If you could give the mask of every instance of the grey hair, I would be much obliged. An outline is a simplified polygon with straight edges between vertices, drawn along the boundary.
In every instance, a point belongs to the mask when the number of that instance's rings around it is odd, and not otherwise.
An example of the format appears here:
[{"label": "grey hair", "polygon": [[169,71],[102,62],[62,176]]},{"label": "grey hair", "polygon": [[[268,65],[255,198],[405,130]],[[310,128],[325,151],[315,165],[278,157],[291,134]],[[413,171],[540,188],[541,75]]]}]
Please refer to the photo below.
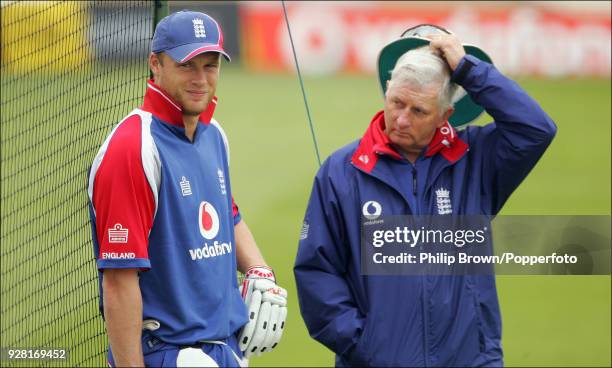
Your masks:
[{"label": "grey hair", "polygon": [[439,85],[439,91],[438,98],[441,115],[454,105],[454,98],[458,86],[450,81],[451,70],[445,60],[433,52],[426,46],[411,50],[405,53],[400,57],[391,73],[390,85],[397,83],[402,84],[407,83],[414,84],[419,87],[423,87],[431,85]]}]

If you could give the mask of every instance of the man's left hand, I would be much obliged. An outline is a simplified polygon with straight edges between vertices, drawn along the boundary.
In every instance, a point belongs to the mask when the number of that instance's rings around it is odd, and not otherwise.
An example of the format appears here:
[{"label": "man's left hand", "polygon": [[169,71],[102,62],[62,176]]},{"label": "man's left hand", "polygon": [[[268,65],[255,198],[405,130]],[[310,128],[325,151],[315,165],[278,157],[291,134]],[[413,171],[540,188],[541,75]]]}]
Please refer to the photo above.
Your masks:
[{"label": "man's left hand", "polygon": [[430,39],[430,48],[441,56],[448,64],[452,71],[454,71],[459,63],[466,53],[459,39],[453,34],[449,34],[447,35],[431,35],[426,37]]},{"label": "man's left hand", "polygon": [[250,268],[246,273],[244,280],[240,288],[241,293],[247,307],[249,320],[241,331],[239,338],[239,346],[247,359],[254,354],[259,355],[264,352],[271,351],[281,339],[287,314],[286,302],[287,298],[287,291],[277,285],[274,274],[269,267],[258,266]]}]

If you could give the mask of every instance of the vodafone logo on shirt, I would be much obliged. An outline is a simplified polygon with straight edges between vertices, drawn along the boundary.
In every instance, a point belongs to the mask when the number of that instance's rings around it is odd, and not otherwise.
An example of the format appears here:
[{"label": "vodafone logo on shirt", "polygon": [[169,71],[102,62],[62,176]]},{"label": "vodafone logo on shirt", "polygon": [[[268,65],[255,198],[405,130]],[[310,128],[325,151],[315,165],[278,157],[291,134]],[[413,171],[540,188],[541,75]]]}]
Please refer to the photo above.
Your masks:
[{"label": "vodafone logo on shirt", "polygon": [[211,203],[202,200],[199,207],[199,211],[198,222],[201,235],[206,239],[210,240],[216,237],[219,231],[219,217],[217,211]]},{"label": "vodafone logo on shirt", "polygon": [[[199,206],[199,210],[198,223],[201,235],[207,240],[212,240],[217,237],[220,227],[219,215],[216,209],[210,202],[202,201]],[[205,241],[203,245],[196,248],[189,249],[189,255],[192,261],[208,260],[232,253],[232,242],[224,242],[221,240],[215,240],[210,242]]]}]

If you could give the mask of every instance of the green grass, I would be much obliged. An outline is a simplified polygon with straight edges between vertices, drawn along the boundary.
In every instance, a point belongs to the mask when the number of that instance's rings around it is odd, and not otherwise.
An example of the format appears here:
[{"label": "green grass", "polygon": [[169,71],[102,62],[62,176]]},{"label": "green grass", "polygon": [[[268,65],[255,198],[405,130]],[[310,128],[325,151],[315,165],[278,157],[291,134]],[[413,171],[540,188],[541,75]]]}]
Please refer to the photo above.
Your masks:
[{"label": "green grass", "polygon": [[[18,343],[24,346],[68,345],[74,348],[72,364],[88,365],[105,364],[101,353],[106,341],[97,312],[97,288],[85,202],[86,171],[103,139],[118,119],[138,105],[145,85],[135,75],[123,87],[113,89],[126,75],[113,69],[92,83],[77,75],[53,78],[35,77],[13,81],[7,90],[3,74],[2,113],[2,346]],[[317,164],[298,81],[294,75],[250,73],[234,66],[223,66],[218,92],[220,103],[215,114],[228,134],[231,146],[231,174],[234,195],[268,262],[275,268],[280,284],[288,288],[290,308],[285,336],[275,352],[251,360],[251,366],[333,366],[333,354],[310,338],[300,316],[292,271],[298,235]],[[524,79],[518,80],[558,123],[558,136],[535,169],[507,203],[503,214],[610,214],[610,80],[550,80]],[[503,342],[508,366],[610,366],[610,276],[498,276],[498,285],[503,318]],[[325,78],[306,78],[305,83],[322,158],[361,135],[375,112],[382,107],[382,98],[374,76],[347,75]],[[9,104],[5,102],[31,88],[50,81],[50,85]],[[80,119],[99,108],[94,119]],[[45,118],[57,114],[55,121],[45,124]],[[64,106],[75,106],[67,113]],[[49,102],[36,108],[39,101]],[[478,122],[488,121],[485,115]]]}]

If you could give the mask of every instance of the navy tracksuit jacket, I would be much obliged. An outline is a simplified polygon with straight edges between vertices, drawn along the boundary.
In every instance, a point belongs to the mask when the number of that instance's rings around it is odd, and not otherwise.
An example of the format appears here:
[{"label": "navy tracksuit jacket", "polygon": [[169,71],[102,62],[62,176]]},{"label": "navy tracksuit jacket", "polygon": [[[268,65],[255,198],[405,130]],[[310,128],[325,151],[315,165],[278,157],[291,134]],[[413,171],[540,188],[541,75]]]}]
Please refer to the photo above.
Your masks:
[{"label": "navy tracksuit jacket", "polygon": [[[363,204],[374,200],[382,206],[382,215],[437,215],[436,189],[449,190],[453,215],[472,214],[495,215],[541,157],[556,133],[556,126],[539,105],[515,83],[498,72],[495,67],[466,55],[453,73],[452,80],[462,86],[476,103],[484,108],[496,121],[483,127],[471,126],[457,133],[459,138],[470,147],[453,161],[438,154],[428,157],[421,155],[414,165],[404,159],[381,153],[372,147],[363,147],[364,140],[354,142],[332,154],[317,173],[306,213],[294,269],[302,315],[312,337],[336,353],[336,366],[503,366],[503,355],[501,343],[501,320],[494,276],[363,276],[360,270],[360,228]],[[369,152],[376,155],[375,166],[366,168],[356,158],[355,152]]]}]

